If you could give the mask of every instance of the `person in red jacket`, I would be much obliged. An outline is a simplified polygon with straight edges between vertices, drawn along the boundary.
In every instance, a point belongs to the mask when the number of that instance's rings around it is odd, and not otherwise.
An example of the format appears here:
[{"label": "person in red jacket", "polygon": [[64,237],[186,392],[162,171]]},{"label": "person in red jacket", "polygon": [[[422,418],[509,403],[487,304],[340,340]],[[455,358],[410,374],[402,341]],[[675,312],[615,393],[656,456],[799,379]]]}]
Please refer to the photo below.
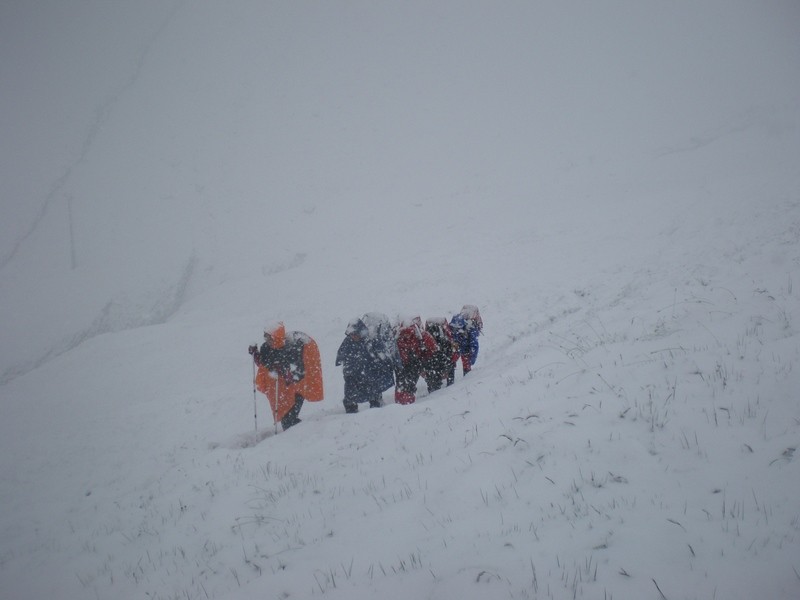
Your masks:
[{"label": "person in red jacket", "polygon": [[409,318],[400,319],[397,341],[397,345],[402,364],[396,375],[395,402],[399,404],[410,404],[415,402],[415,396],[420,375],[433,358],[438,348],[435,340],[428,332],[423,329],[420,316]]}]

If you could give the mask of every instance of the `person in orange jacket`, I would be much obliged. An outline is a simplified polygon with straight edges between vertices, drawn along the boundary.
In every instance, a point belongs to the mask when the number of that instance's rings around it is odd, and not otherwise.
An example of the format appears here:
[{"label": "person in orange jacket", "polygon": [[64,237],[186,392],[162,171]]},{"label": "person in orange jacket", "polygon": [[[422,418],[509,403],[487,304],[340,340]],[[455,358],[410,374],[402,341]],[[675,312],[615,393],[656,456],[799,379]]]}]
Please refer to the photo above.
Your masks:
[{"label": "person in orange jacket", "polygon": [[281,421],[283,431],[301,422],[299,415],[304,401],[319,401],[323,399],[323,387],[321,362],[319,350],[315,341],[305,333],[294,331],[286,332],[283,322],[277,322],[264,328],[264,342],[260,349],[254,345],[248,348],[258,368],[255,383],[258,390],[266,395],[270,404],[275,422]]}]

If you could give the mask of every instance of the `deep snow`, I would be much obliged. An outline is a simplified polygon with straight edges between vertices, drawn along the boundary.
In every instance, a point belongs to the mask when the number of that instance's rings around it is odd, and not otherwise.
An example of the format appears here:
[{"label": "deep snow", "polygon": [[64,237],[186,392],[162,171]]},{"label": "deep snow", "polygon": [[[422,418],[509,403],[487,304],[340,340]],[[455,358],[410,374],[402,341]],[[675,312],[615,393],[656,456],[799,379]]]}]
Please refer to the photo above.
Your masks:
[{"label": "deep snow", "polygon": [[[0,597],[20,599],[71,598],[793,598],[800,597],[800,475],[795,450],[800,442],[800,306],[794,284],[800,280],[800,10],[794,1],[777,2],[297,2],[153,2],[4,2],[0,8],[0,202],[0,429]],[[423,385],[416,406],[385,406],[345,416],[335,353],[349,319],[369,311],[448,317],[464,303],[479,304],[486,326],[476,370],[430,396]],[[245,349],[275,317],[313,336],[321,346],[327,400],[304,406],[301,426],[275,435],[263,397],[257,398],[259,433],[254,432],[252,367]]]}]

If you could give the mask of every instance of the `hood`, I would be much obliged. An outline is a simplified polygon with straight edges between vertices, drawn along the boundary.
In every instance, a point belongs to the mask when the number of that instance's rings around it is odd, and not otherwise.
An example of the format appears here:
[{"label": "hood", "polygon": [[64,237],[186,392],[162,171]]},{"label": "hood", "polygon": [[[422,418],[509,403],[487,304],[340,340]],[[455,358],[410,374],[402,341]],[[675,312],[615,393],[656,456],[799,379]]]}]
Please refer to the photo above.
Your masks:
[{"label": "hood", "polygon": [[271,323],[265,326],[264,331],[265,335],[270,335],[272,339],[272,347],[277,348],[281,348],[284,346],[286,337],[285,327],[282,321]]},{"label": "hood", "polygon": [[461,329],[466,328],[466,319],[460,314],[458,314],[453,316],[450,323],[451,326],[457,329]]},{"label": "hood", "polygon": [[356,334],[362,337],[365,337],[367,333],[367,328],[362,319],[352,319],[348,324],[346,330],[346,335]]},{"label": "hood", "polygon": [[398,324],[400,328],[406,328],[411,327],[422,328],[422,323],[420,315],[399,315],[398,318]]}]

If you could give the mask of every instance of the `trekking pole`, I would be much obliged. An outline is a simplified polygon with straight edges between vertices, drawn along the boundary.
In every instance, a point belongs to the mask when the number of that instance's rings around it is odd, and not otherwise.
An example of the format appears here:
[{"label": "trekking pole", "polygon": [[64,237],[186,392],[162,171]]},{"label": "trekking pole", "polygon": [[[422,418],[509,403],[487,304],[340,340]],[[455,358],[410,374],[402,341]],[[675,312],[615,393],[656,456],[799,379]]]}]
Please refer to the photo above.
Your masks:
[{"label": "trekking pole", "polygon": [[256,369],[255,360],[253,360],[253,397],[254,415],[255,429],[256,441],[258,436],[257,413],[256,377]]},{"label": "trekking pole", "polygon": [[279,380],[276,375],[275,394],[275,407],[273,410],[273,417],[274,423],[275,433],[277,436],[278,430],[278,425],[277,412],[279,388]]}]

